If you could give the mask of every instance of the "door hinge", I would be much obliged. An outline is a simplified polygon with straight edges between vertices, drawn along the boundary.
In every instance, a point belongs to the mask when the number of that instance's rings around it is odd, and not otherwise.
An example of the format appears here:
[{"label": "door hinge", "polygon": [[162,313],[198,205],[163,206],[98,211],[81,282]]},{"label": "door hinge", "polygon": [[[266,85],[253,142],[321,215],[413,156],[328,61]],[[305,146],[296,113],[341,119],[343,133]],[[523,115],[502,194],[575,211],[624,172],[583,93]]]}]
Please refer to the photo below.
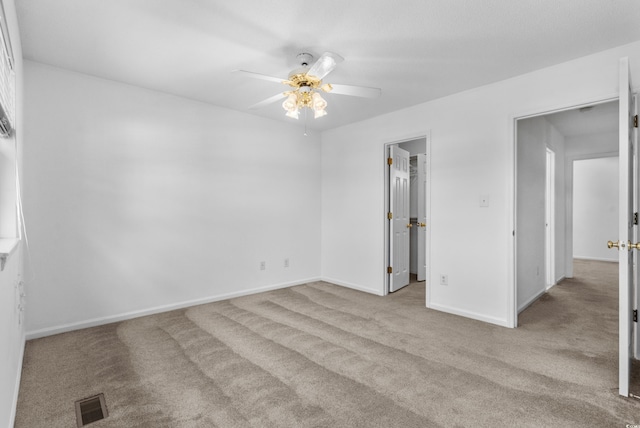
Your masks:
[{"label": "door hinge", "polygon": [[638,225],[638,222],[639,218],[638,220],[639,213],[637,212],[635,212],[633,218],[633,223],[634,225]]},{"label": "door hinge", "polygon": [[387,220],[391,220],[393,219],[393,215],[392,212],[388,212],[387,218],[389,219]]},{"label": "door hinge", "polygon": [[393,272],[392,268],[390,265],[387,269],[387,273],[390,274],[394,273]]},{"label": "door hinge", "polygon": [[636,128],[638,128],[638,115],[635,115],[633,119],[633,126]]},{"label": "door hinge", "polygon": [[633,321],[636,322],[638,321],[638,310],[633,310]]},{"label": "door hinge", "polygon": [[388,165],[392,165],[393,163],[393,158],[389,157],[387,160]]}]

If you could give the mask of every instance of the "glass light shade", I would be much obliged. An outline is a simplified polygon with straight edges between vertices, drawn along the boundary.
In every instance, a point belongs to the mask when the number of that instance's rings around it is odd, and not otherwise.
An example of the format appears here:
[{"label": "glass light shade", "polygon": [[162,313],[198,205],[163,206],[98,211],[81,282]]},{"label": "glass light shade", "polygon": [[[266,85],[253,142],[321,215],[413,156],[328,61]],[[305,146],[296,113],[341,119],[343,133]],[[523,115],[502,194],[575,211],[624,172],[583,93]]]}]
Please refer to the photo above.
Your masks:
[{"label": "glass light shade", "polygon": [[316,119],[324,116],[328,113],[325,110],[327,103],[320,95],[318,92],[314,92],[312,96],[312,104],[314,112],[314,118]]},{"label": "glass light shade", "polygon": [[316,111],[320,110],[324,110],[326,108],[327,104],[326,100],[324,100],[318,92],[314,92],[312,96],[313,109]]},{"label": "glass light shade", "polygon": [[297,98],[295,94],[291,93],[283,103],[282,105],[285,110],[289,112],[291,112],[295,110],[297,110]]},{"label": "glass light shade", "polygon": [[316,119],[324,116],[328,114],[327,113],[326,110],[322,109],[323,110],[315,110],[314,113],[314,119]]},{"label": "glass light shade", "polygon": [[293,109],[288,111],[287,112],[285,115],[292,118],[297,119],[299,118],[299,110],[296,108]]}]

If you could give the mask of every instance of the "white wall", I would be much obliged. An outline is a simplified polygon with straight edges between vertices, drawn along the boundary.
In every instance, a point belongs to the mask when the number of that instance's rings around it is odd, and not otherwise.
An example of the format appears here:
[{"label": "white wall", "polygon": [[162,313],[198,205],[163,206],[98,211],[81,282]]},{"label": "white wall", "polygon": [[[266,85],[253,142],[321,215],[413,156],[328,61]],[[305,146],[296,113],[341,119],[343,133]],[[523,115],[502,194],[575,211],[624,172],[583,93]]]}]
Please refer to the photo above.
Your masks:
[{"label": "white wall", "polygon": [[573,250],[575,258],[580,258],[618,262],[618,253],[607,248],[606,244],[607,240],[615,240],[618,232],[618,157],[609,157],[575,161],[573,165],[574,178],[573,182],[574,244]]},{"label": "white wall", "polygon": [[618,132],[613,133],[595,134],[580,136],[567,137],[566,142],[566,157],[571,161],[579,159],[599,157],[603,154],[617,153],[619,149],[618,144]]},{"label": "white wall", "polygon": [[554,151],[556,158],[554,174],[555,178],[554,195],[556,203],[554,212],[555,274],[554,283],[565,275],[564,253],[565,249],[565,209],[564,205],[565,191],[564,173],[565,137],[543,116],[518,120],[517,131],[517,217],[516,223],[517,245],[517,303],[519,312],[546,291],[545,263],[546,243],[545,235],[546,179],[546,147]]},{"label": "white wall", "polygon": [[566,204],[564,203],[566,199],[566,168],[565,164],[566,150],[566,139],[554,126],[550,124],[548,130],[548,136],[547,143],[549,147],[555,154],[555,186],[554,237],[555,247],[554,251],[555,259],[554,284],[566,277],[567,267],[565,256],[566,248]]},{"label": "white wall", "polygon": [[573,223],[574,219],[573,200],[573,171],[574,161],[584,159],[589,159],[605,157],[617,156],[618,152],[618,132],[613,133],[593,134],[581,136],[573,136],[566,139],[565,167],[566,199],[565,207],[566,213],[566,239],[565,256],[566,264],[565,273],[566,277],[573,277],[573,262],[574,252],[573,248],[574,236],[574,230]]},{"label": "white wall", "polygon": [[[15,414],[24,347],[24,330],[19,309],[20,299],[20,290],[18,286],[22,276],[22,257],[20,248],[8,258],[4,271],[0,271],[0,427],[12,427]],[[23,128],[22,106],[23,102],[23,74],[22,53],[15,9],[14,0],[3,0],[15,60],[16,82],[16,130],[12,139],[0,140],[0,182],[2,187],[0,191],[0,238],[16,237],[15,196],[15,156],[18,156],[18,165],[22,163],[21,157]]]},{"label": "white wall", "polygon": [[[431,269],[428,280],[430,305],[434,308],[503,325],[514,325],[513,252],[513,118],[584,104],[617,96],[619,57],[630,56],[633,81],[640,82],[640,43],[635,43],[486,86],[329,131],[322,134],[322,276],[352,287],[379,294],[384,290],[384,185],[383,146],[387,143],[421,135],[431,130]],[[479,195],[490,195],[490,207],[479,208]],[[437,279],[440,274],[449,274],[449,286],[441,286]],[[359,226],[355,228],[344,218],[357,218]]]},{"label": "white wall", "polygon": [[[164,94],[26,61],[25,117],[30,126],[25,130],[25,209],[31,247],[31,266],[35,279],[28,281],[29,305],[27,324],[28,338],[185,305],[318,279],[320,274],[320,149],[318,136],[304,137],[301,128]],[[266,271],[259,271],[260,261],[266,261]],[[290,258],[290,268],[284,268],[284,258]]]},{"label": "white wall", "polygon": [[517,250],[517,302],[519,311],[529,304],[546,290],[545,266],[545,182],[547,137],[549,124],[542,116],[519,121],[517,127],[517,212],[516,216]]}]

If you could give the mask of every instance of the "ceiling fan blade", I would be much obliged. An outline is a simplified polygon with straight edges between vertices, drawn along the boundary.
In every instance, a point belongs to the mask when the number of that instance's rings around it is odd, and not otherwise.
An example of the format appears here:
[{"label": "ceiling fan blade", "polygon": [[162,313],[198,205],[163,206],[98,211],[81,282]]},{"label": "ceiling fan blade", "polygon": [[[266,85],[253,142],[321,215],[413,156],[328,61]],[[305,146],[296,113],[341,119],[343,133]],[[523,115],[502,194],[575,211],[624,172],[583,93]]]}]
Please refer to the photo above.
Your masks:
[{"label": "ceiling fan blade", "polygon": [[287,95],[284,93],[280,93],[276,95],[275,95],[264,100],[249,107],[249,109],[257,109],[273,103],[278,101],[281,99],[285,98]]},{"label": "ceiling fan blade", "polygon": [[330,52],[325,52],[311,67],[306,74],[317,78],[321,80],[332,71],[336,66],[336,65],[344,60],[340,55]]},{"label": "ceiling fan blade", "polygon": [[286,79],[270,76],[258,73],[251,72],[243,70],[235,70],[232,72],[237,73],[239,73],[247,77],[257,79],[270,81],[278,83],[285,83]]},{"label": "ceiling fan blade", "polygon": [[324,85],[320,88],[328,93],[361,97],[368,98],[378,98],[381,94],[381,89],[379,88],[364,87],[360,86],[337,84],[330,84],[328,85]]}]

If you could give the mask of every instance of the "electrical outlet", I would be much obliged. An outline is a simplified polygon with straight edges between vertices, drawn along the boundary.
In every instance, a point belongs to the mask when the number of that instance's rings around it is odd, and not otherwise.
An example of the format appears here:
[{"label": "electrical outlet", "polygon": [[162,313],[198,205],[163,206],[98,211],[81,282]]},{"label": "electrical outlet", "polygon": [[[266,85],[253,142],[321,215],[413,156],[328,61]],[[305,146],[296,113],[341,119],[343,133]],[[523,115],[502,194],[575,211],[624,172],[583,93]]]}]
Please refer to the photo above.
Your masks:
[{"label": "electrical outlet", "polygon": [[266,263],[265,261],[261,261],[260,264],[260,270],[266,270]]},{"label": "electrical outlet", "polygon": [[440,284],[445,286],[448,285],[448,275],[441,274],[440,277]]},{"label": "electrical outlet", "polygon": [[285,258],[284,261],[284,267],[287,268],[289,267],[289,258]]}]

